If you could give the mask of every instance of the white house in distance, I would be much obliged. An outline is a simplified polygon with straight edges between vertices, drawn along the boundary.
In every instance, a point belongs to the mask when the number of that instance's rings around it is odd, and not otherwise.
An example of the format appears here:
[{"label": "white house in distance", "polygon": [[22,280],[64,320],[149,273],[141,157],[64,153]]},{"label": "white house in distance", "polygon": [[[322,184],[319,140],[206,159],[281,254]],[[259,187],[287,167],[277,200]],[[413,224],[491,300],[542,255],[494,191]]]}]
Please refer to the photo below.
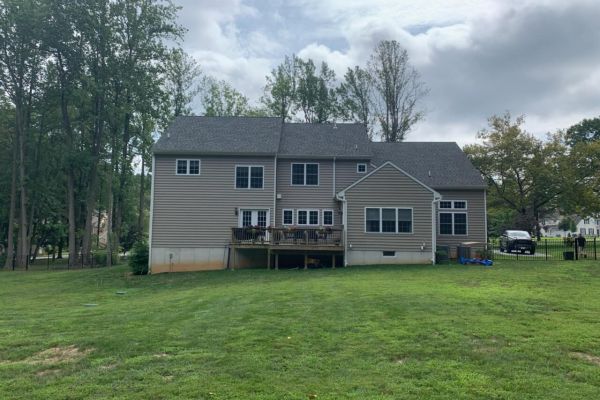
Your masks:
[{"label": "white house in distance", "polygon": [[590,237],[600,236],[600,218],[589,217],[581,218],[573,218],[576,222],[576,231],[569,231],[561,230],[558,226],[564,217],[560,216],[553,216],[545,219],[542,224],[543,227],[541,231],[543,236],[550,237],[565,237],[570,234],[571,236],[579,234]]}]

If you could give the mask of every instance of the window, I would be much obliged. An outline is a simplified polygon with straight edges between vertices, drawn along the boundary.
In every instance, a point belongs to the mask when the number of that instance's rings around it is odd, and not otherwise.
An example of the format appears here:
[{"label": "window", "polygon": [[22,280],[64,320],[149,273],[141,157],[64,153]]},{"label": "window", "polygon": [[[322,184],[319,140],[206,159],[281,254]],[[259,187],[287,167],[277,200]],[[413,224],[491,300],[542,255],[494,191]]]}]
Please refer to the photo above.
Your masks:
[{"label": "window", "polygon": [[457,212],[453,213],[439,213],[439,233],[443,235],[467,235],[467,213],[462,213]]},{"label": "window", "polygon": [[176,175],[200,175],[200,160],[196,159],[177,159],[176,162]]},{"label": "window", "polygon": [[584,228],[580,228],[580,234],[585,235],[586,231],[586,229]]},{"label": "window", "polygon": [[396,232],[396,209],[392,208],[383,208],[381,211],[382,215],[381,230],[383,232]]},{"label": "window", "polygon": [[283,212],[283,225],[293,225],[293,210],[289,209],[284,209]]},{"label": "window", "polygon": [[412,233],[412,209],[408,208],[365,208],[365,232],[382,233]]},{"label": "window", "polygon": [[394,257],[396,256],[396,252],[394,251],[383,251],[382,254],[383,252],[383,257]]},{"label": "window", "polygon": [[584,224],[586,224],[586,225],[590,223],[590,219],[584,219]]},{"label": "window", "polygon": [[363,163],[358,163],[357,166],[357,173],[366,173],[367,171],[367,164]]},{"label": "window", "polygon": [[397,228],[399,233],[412,233],[412,209],[398,209],[398,216],[397,220],[398,222],[398,228]]},{"label": "window", "polygon": [[323,225],[329,226],[333,225],[333,211],[331,210],[323,210]]},{"label": "window", "polygon": [[380,232],[380,213],[381,209],[377,208],[366,208],[366,232]]},{"label": "window", "polygon": [[319,210],[298,210],[297,215],[297,224],[300,225],[319,225]]},{"label": "window", "polygon": [[590,235],[594,235],[594,230],[593,228],[589,228],[588,230],[588,234]]},{"label": "window", "polygon": [[254,189],[263,189],[264,168],[261,166],[236,166],[236,170],[235,187],[239,189],[245,189],[249,188]]},{"label": "window", "polygon": [[319,164],[315,163],[292,163],[292,180],[291,184],[294,185],[319,186]]},{"label": "window", "polygon": [[455,201],[451,201],[447,200],[445,201],[440,201],[439,206],[440,209],[467,209],[467,202],[462,200]]}]

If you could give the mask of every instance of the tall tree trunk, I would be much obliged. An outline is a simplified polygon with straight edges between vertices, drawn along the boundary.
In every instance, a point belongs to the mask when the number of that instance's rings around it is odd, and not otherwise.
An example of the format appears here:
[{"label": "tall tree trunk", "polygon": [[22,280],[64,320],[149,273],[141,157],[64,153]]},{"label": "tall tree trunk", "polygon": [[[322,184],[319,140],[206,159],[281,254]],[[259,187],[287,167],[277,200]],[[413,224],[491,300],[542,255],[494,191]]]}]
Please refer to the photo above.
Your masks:
[{"label": "tall tree trunk", "polygon": [[113,211],[114,205],[113,184],[113,180],[114,170],[116,166],[115,159],[116,148],[115,143],[115,136],[113,133],[113,140],[111,152],[111,161],[107,185],[107,244],[106,251],[107,255],[106,260],[106,266],[111,268],[112,264],[113,252],[114,251],[113,244],[114,243],[113,238]]},{"label": "tall tree trunk", "polygon": [[15,251],[14,246],[14,224],[16,209],[17,183],[17,166],[16,162],[17,158],[17,143],[15,139],[13,146],[13,155],[12,170],[11,185],[10,202],[8,222],[7,245],[6,258],[4,268],[8,269],[12,267],[12,263]]},{"label": "tall tree trunk", "polygon": [[[68,250],[69,254],[68,261],[68,266],[73,267],[77,262],[77,249],[75,205],[75,177],[71,168],[67,173],[67,192],[68,214]],[[59,250],[59,258],[62,258],[62,241]]]},{"label": "tall tree trunk", "polygon": [[27,205],[26,177],[25,156],[25,135],[23,123],[22,109],[16,109],[17,119],[17,128],[19,160],[18,164],[19,172],[20,211],[19,226],[19,231],[17,261],[17,265],[20,267],[27,266],[27,259],[29,255],[28,232]]}]

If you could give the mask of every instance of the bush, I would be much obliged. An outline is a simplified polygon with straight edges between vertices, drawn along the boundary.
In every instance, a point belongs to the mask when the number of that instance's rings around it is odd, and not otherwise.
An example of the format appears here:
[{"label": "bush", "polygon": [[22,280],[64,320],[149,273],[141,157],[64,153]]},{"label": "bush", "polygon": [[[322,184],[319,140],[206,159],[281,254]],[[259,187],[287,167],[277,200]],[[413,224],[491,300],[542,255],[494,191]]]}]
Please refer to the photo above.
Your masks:
[{"label": "bush", "polygon": [[144,275],[148,274],[149,249],[147,241],[137,241],[133,246],[129,260],[129,265],[134,275]]},{"label": "bush", "polygon": [[[100,251],[97,251],[92,253],[94,265],[98,267],[106,266],[108,255],[105,249]],[[115,265],[119,263],[119,255],[117,252],[113,252],[112,257],[112,265]]]}]

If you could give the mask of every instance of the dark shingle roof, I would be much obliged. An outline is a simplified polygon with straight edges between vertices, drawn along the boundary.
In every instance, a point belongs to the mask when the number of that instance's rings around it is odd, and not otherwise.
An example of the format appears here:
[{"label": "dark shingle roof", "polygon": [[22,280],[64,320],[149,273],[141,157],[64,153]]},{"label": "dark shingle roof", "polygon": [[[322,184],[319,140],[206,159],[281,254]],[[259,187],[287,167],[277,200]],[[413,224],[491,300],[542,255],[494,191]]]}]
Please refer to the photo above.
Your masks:
[{"label": "dark shingle roof", "polygon": [[423,183],[435,189],[468,188],[486,188],[485,183],[480,173],[472,164],[464,152],[453,142],[417,142],[383,143],[372,143],[373,161],[378,166],[385,162],[390,161]]},{"label": "dark shingle roof", "polygon": [[371,155],[370,144],[364,125],[354,123],[332,124],[284,123],[281,141],[279,151],[279,155],[288,157],[293,156],[317,156],[360,158],[370,158]]},{"label": "dark shingle roof", "polygon": [[281,133],[282,122],[280,118],[256,117],[214,117],[180,116],[173,121],[167,130],[167,134],[163,135],[155,144],[152,150],[156,153],[193,153],[248,154],[275,154],[278,150]]}]

